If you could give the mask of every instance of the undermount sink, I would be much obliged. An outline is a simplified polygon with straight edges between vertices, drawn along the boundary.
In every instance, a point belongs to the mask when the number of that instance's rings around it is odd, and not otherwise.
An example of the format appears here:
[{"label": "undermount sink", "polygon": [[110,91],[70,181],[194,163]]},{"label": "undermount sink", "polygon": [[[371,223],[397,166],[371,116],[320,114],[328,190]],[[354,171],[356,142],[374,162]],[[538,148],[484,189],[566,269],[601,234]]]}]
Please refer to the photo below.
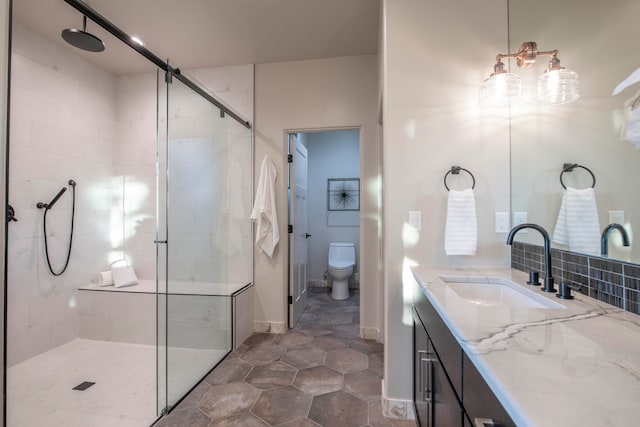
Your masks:
[{"label": "undermount sink", "polygon": [[439,278],[460,298],[468,303],[480,306],[495,307],[509,307],[532,308],[555,309],[564,309],[564,306],[536,293],[537,287],[532,290],[527,289],[505,278],[497,277],[487,277],[481,276],[477,277],[443,276]]}]

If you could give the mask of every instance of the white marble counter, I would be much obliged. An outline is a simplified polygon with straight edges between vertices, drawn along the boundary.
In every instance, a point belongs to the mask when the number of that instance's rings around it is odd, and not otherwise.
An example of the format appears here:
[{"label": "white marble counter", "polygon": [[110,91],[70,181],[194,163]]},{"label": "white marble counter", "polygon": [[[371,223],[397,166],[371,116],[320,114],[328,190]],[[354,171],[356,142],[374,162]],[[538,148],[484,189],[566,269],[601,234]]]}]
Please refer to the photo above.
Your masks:
[{"label": "white marble counter", "polygon": [[[417,267],[412,270],[416,279],[457,340],[518,426],[561,427],[586,426],[627,426],[640,425],[640,316],[578,294],[574,300],[562,300],[525,284],[528,275],[520,271],[511,269],[433,268]],[[560,309],[525,308],[480,306],[464,301],[441,279],[442,275],[465,277],[473,276],[504,277],[565,307]]]}]

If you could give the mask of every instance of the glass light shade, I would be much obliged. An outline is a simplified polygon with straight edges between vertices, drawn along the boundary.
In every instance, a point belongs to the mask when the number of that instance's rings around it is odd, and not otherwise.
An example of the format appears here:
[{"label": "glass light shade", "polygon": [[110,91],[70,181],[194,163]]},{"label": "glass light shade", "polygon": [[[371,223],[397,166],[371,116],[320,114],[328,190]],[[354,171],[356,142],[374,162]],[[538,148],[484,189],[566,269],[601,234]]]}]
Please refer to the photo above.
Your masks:
[{"label": "glass light shade", "polygon": [[492,76],[487,79],[481,84],[479,96],[480,98],[480,103],[484,105],[505,105],[515,99],[520,97],[521,93],[521,79],[517,74],[511,73],[500,73]]},{"label": "glass light shade", "polygon": [[578,83],[579,77],[576,72],[566,69],[548,71],[538,77],[538,102],[545,104],[562,104],[572,102],[579,98],[579,94]]}]

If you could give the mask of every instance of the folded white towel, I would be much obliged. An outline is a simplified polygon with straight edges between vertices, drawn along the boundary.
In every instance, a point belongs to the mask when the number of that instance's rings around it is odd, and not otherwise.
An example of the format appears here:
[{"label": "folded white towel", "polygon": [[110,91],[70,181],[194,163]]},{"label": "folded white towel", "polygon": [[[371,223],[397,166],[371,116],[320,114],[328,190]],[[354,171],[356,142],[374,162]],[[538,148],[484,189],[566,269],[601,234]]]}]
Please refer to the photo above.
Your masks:
[{"label": "folded white towel", "polygon": [[113,267],[111,271],[115,288],[135,285],[138,283],[138,279],[134,271],[133,267],[129,266],[123,266],[119,267]]},{"label": "folded white towel", "polygon": [[261,172],[259,177],[254,206],[250,216],[253,221],[257,221],[256,242],[265,253],[271,258],[279,239],[279,230],[277,220],[277,216],[275,198],[275,185],[277,174],[275,165],[266,155],[261,166]]},{"label": "folded white towel", "polygon": [[447,255],[475,255],[477,247],[477,224],[476,209],[474,193],[472,189],[460,191],[449,190],[446,225],[445,232],[445,251]]},{"label": "folded white towel", "polygon": [[572,251],[592,255],[600,255],[600,227],[595,197],[595,193],[593,188],[581,189],[576,189],[568,186],[563,195],[560,209],[554,232],[553,242],[567,246]]},{"label": "folded white towel", "polygon": [[101,286],[109,286],[114,284],[111,271],[104,271],[99,274],[98,279],[98,285]]}]

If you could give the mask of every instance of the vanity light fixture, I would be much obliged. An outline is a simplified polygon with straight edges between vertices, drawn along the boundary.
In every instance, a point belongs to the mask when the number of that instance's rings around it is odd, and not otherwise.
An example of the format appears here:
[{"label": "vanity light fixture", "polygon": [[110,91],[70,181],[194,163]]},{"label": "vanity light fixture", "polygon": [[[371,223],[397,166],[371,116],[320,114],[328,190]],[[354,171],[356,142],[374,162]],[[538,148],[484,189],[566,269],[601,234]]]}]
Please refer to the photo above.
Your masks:
[{"label": "vanity light fixture", "polygon": [[480,90],[480,99],[482,104],[503,105],[512,100],[519,98],[521,93],[521,87],[520,78],[517,74],[508,72],[505,65],[502,61],[503,58],[515,58],[518,67],[527,67],[535,63],[537,56],[542,55],[551,57],[548,65],[543,74],[538,77],[538,102],[545,104],[560,104],[574,101],[579,98],[578,83],[579,74],[561,66],[558,56],[558,50],[544,51],[538,51],[536,42],[523,42],[517,53],[497,54],[493,73],[482,84]]}]

